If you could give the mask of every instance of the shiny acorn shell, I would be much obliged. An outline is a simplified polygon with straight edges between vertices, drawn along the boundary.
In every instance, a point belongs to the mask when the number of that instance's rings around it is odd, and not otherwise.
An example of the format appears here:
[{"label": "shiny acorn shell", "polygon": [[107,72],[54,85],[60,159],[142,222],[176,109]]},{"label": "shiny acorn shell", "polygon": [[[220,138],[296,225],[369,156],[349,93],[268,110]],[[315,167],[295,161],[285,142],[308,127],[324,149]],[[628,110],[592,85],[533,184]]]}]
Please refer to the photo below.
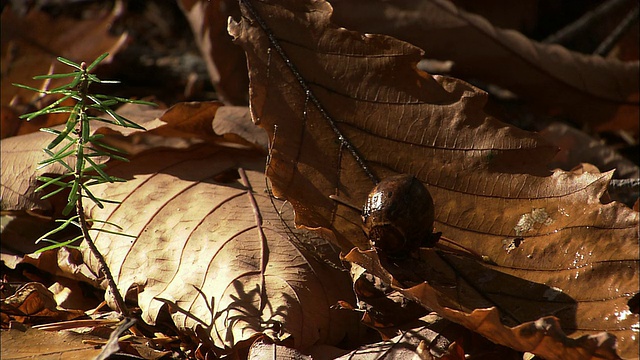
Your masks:
[{"label": "shiny acorn shell", "polygon": [[362,218],[364,225],[364,230],[373,247],[390,256],[404,256],[416,249],[431,236],[433,230],[434,214],[434,207],[431,195],[422,183],[412,175],[403,174],[387,178],[378,183],[369,194],[362,213]]}]

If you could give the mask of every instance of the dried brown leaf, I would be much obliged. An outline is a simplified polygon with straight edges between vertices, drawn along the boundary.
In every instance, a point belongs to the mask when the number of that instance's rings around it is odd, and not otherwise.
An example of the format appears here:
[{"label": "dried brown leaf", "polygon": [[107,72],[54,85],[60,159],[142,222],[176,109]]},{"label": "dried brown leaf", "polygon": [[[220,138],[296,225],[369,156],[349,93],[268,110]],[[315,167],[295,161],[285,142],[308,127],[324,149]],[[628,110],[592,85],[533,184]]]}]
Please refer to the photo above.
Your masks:
[{"label": "dried brown leaf", "polygon": [[[436,256],[435,270],[410,286],[426,280],[439,289],[430,299],[474,319],[482,317],[471,310],[484,307],[494,315],[481,334],[502,328],[497,311],[487,308],[497,305],[508,323],[534,329],[537,336],[545,332],[530,322],[548,315],[558,316],[565,331],[577,336],[607,331],[618,336],[618,349],[623,356],[637,356],[637,314],[630,313],[625,302],[638,291],[638,214],[620,203],[601,204],[599,200],[611,175],[546,170],[556,150],[537,135],[501,123],[483,112],[487,95],[466,83],[446,77],[432,77],[415,69],[422,54],[418,48],[386,36],[359,34],[330,24],[331,8],[327,2],[264,2],[255,2],[255,13],[244,9],[245,21],[230,24],[230,32],[249,55],[251,110],[255,122],[267,130],[272,141],[271,163],[267,171],[276,195],[289,200],[296,208],[296,224],[320,229],[346,252],[354,246],[364,250],[370,246],[362,231],[359,213],[328,198],[336,195],[353,204],[362,205],[373,184],[372,178],[382,178],[399,173],[411,173],[427,185],[436,205],[435,228],[445,236],[484,257],[492,266],[470,258],[445,254]],[[579,342],[578,348],[564,348],[578,358],[587,358],[595,351],[590,344]],[[498,295],[525,284],[537,298]],[[518,348],[553,358],[556,350],[544,343],[540,347]],[[503,274],[507,282],[482,282],[483,275]],[[373,175],[366,173],[348,147],[352,146]],[[454,282],[438,282],[439,273],[446,273]],[[365,267],[372,271],[381,264],[372,260]],[[517,346],[507,337],[501,337],[502,345]],[[604,351],[611,351],[611,342],[604,342]],[[553,298],[562,294],[562,302],[554,303]],[[453,315],[450,319],[472,326]],[[472,264],[477,271],[464,270]]]},{"label": "dried brown leaf", "polygon": [[[67,170],[57,162],[44,168],[38,169],[38,163],[48,158],[47,154],[42,151],[54,139],[53,135],[42,132],[39,132],[2,140],[0,149],[2,154],[0,158],[2,171],[0,188],[1,208],[5,211],[36,211],[50,216],[61,212],[65,204],[52,203],[52,198],[41,200],[42,193],[34,193],[35,189],[40,185],[36,178],[45,174],[62,174]],[[116,112],[132,119],[148,130],[150,130],[165,124],[161,121],[157,120],[154,115],[159,115],[155,110],[149,110],[149,106],[144,105],[126,104],[119,108]],[[93,132],[105,132],[108,128],[114,133],[128,135],[139,133],[140,129],[124,128],[112,124],[100,123],[100,125],[93,128]],[[68,158],[71,165],[75,164],[75,160],[72,156]],[[53,128],[61,130],[63,125]],[[61,147],[59,144],[53,151]],[[106,159],[97,159],[98,162]]]},{"label": "dried brown leaf", "polygon": [[544,44],[530,40],[519,32],[497,28],[480,16],[459,9],[453,3],[443,0],[432,0],[424,1],[410,0],[395,2],[359,0],[337,0],[331,2],[336,9],[333,18],[336,23],[357,31],[385,34],[407,41],[423,49],[429,58],[454,61],[452,74],[457,77],[480,79],[487,82],[497,84],[514,92],[529,101],[555,114],[565,114],[580,122],[590,123],[600,130],[623,128],[638,133],[640,64],[636,61],[625,62],[577,53],[558,45]]},{"label": "dried brown leaf", "polygon": [[211,102],[185,102],[176,104],[166,111],[159,119],[167,124],[158,128],[151,133],[163,136],[174,136],[203,139],[211,143],[230,142],[242,145],[247,145],[261,149],[267,149],[268,143],[265,132],[251,124],[249,111],[247,107],[239,106],[225,106],[219,102],[209,101]]},{"label": "dried brown leaf", "polygon": [[84,316],[84,312],[80,310],[68,310],[58,307],[54,294],[41,283],[33,282],[29,282],[20,287],[14,294],[1,301],[1,308],[3,327],[7,325],[6,321],[17,321],[21,323],[38,323],[73,319]]},{"label": "dried brown leaf", "polygon": [[[109,170],[110,174],[131,180],[123,184],[95,187],[95,195],[121,201],[120,205],[106,205],[102,210],[95,207],[88,208],[91,217],[116,223],[134,238],[93,231],[94,239],[109,265],[121,292],[133,291],[137,296],[144,320],[154,324],[162,308],[168,309],[179,329],[196,333],[203,341],[210,340],[221,352],[234,351],[262,333],[277,341],[292,340],[297,348],[304,349],[316,343],[335,344],[357,329],[357,319],[343,311],[329,309],[337,300],[353,298],[348,274],[317,260],[283,224],[278,214],[283,203],[273,203],[265,189],[264,157],[253,151],[227,149],[204,145],[183,151],[159,150],[144,153],[132,158],[130,163],[114,164]],[[95,269],[99,265],[86,253],[85,262]]]},{"label": "dried brown leaf", "polygon": [[560,168],[564,170],[570,170],[582,163],[589,163],[594,165],[601,171],[605,171],[616,170],[615,178],[623,179],[640,177],[640,167],[622,156],[611,147],[600,141],[579,130],[562,123],[553,123],[540,131],[540,135],[550,142],[557,146],[560,150],[549,165],[552,168]]},{"label": "dried brown leaf", "polygon": [[[32,76],[54,73],[70,73],[73,69],[57,61],[56,57],[61,56],[78,63],[83,61],[90,62],[106,51],[111,55],[103,62],[108,62],[123,47],[128,35],[113,36],[109,32],[112,24],[122,10],[122,4],[118,3],[110,14],[100,17],[84,20],[60,17],[54,19],[44,13],[37,11],[31,11],[22,18],[9,9],[2,12],[1,46],[2,50],[2,77],[0,86],[1,92],[0,103],[2,107],[2,138],[36,131],[41,128],[66,122],[66,114],[49,115],[28,123],[24,122],[15,123],[15,115],[20,115],[35,104],[30,104],[39,99],[40,95],[31,91],[15,87],[11,83],[17,83],[37,88],[44,88],[52,89],[66,83],[69,79],[33,80]],[[11,131],[4,131],[6,127],[12,127]]]}]

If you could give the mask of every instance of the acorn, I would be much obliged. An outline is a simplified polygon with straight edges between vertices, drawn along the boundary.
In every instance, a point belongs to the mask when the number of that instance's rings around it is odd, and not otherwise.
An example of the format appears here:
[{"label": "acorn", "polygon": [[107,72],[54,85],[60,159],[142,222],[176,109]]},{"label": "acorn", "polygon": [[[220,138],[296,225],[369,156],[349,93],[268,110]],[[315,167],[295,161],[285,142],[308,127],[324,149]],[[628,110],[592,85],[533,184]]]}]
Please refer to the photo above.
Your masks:
[{"label": "acorn", "polygon": [[362,212],[363,228],[372,246],[381,252],[389,256],[398,258],[405,257],[420,246],[434,246],[432,238],[434,218],[434,205],[431,195],[424,185],[412,175],[402,174],[387,178],[378,183],[369,194]]}]

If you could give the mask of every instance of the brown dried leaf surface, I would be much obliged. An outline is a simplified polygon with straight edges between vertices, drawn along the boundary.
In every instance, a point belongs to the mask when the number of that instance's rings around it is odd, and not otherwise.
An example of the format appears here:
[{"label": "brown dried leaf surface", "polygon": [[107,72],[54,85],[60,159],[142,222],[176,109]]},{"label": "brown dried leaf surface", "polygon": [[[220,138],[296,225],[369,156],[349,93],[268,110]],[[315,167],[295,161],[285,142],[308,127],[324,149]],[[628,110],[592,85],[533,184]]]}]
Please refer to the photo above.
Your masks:
[{"label": "brown dried leaf surface", "polygon": [[622,128],[638,133],[640,64],[636,61],[625,62],[577,53],[560,46],[544,44],[530,40],[519,32],[497,28],[480,16],[459,9],[453,3],[443,0],[416,1],[410,0],[392,2],[360,0],[332,0],[335,10],[333,17],[334,22],[350,29],[366,32],[386,34],[411,43],[423,49],[428,58],[454,61],[452,75],[467,79],[473,78],[500,85],[514,92],[527,100],[555,114],[566,114],[574,120],[591,124],[599,130],[606,130]]},{"label": "brown dried leaf surface", "polygon": [[128,35],[112,36],[108,31],[121,10],[121,5],[114,7],[112,12],[101,17],[84,20],[60,17],[54,19],[39,11],[31,11],[21,18],[10,9],[5,9],[2,13],[1,47],[2,69],[0,106],[2,104],[2,138],[36,131],[40,128],[66,122],[66,114],[51,115],[37,119],[29,123],[21,121],[16,117],[32,106],[39,106],[31,102],[37,101],[40,94],[13,86],[13,82],[37,88],[44,88],[52,89],[65,83],[69,79],[33,80],[32,76],[53,73],[70,73],[73,69],[57,61],[56,57],[61,56],[78,63],[92,61],[104,52],[109,52],[111,57],[124,45]]},{"label": "brown dried leaf surface", "polygon": [[[316,343],[336,344],[357,329],[357,319],[344,312],[329,309],[336,301],[353,297],[348,274],[331,267],[311,256],[283,224],[276,209],[281,209],[281,201],[274,205],[265,189],[264,157],[254,151],[226,149],[208,145],[201,145],[184,151],[158,150],[137,155],[127,164],[114,164],[108,171],[112,175],[130,179],[127,183],[95,188],[95,195],[121,201],[120,205],[106,205],[104,209],[89,207],[90,216],[119,224],[124,232],[137,238],[118,236],[103,232],[93,232],[95,242],[109,265],[121,292],[136,291],[143,320],[154,323],[162,309],[167,306],[178,328],[197,333],[202,340],[210,339],[217,348],[227,351],[261,334],[266,334],[274,340],[281,341],[292,338],[296,348],[304,349]],[[94,269],[99,265],[86,253],[86,262]]]},{"label": "brown dried leaf surface", "polygon": [[[499,122],[482,112],[487,95],[462,81],[444,77],[432,77],[415,69],[422,52],[412,45],[384,36],[359,34],[330,24],[331,8],[327,2],[286,2],[282,3],[258,2],[254,5],[272,35],[272,42],[251,13],[244,11],[245,20],[229,28],[249,56],[251,107],[253,120],[267,130],[272,141],[271,165],[267,171],[276,195],[286,198],[296,208],[296,223],[311,228],[330,229],[345,253],[355,246],[365,250],[369,245],[361,229],[360,214],[329,199],[332,194],[361,206],[373,184],[332,129],[327,118],[331,118],[346,140],[356,148],[366,163],[380,179],[398,173],[412,173],[427,185],[436,205],[436,231],[487,258],[495,265],[482,265],[470,259],[448,256],[425,280],[437,282],[438,272],[447,273],[460,287],[451,287],[452,283],[439,283],[446,296],[434,298],[445,306],[467,312],[477,307],[499,306],[503,317],[508,312],[514,325],[549,315],[558,316],[565,331],[576,336],[604,331],[615,333],[622,356],[637,356],[636,315],[630,313],[625,302],[638,291],[638,214],[620,203],[601,204],[599,200],[611,175],[557,171],[550,173],[545,167],[557,151],[536,135]],[[495,297],[513,283],[543,290],[535,301],[516,294],[500,298]],[[483,274],[507,274],[513,281],[502,284],[482,279]],[[560,292],[567,302],[561,307],[551,299]],[[469,274],[464,268],[473,263],[478,272]],[[287,62],[279,55],[278,46],[286,53]],[[550,289],[551,298],[544,299],[544,291]],[[551,349],[544,346],[538,352]]]},{"label": "brown dried leaf surface", "polygon": [[223,106],[221,102],[210,101],[208,102],[185,102],[174,105],[161,116],[160,120],[167,124],[154,130],[153,133],[163,136],[174,136],[192,138],[196,137],[211,142],[228,142],[255,147],[259,149],[267,149],[268,145],[266,134],[263,130],[252,125],[248,108],[243,106]]},{"label": "brown dried leaf surface", "polygon": [[[362,251],[354,248],[344,259],[362,266],[409,298],[436,312],[445,318],[458,323],[482,335],[493,342],[520,351],[531,352],[546,359],[618,359],[616,337],[608,332],[575,331],[571,338],[566,337],[565,330],[575,328],[578,315],[598,316],[574,301],[559,289],[527,281],[483,266],[474,261],[423,248],[420,260],[407,260],[399,271],[388,265],[395,273],[411,272],[414,277],[429,281],[408,286],[400,282],[382,266],[378,255],[373,251]],[[587,333],[576,339],[575,333]],[[557,316],[542,316],[550,313]]]},{"label": "brown dried leaf surface", "polygon": [[22,323],[38,324],[43,322],[68,320],[77,318],[85,315],[82,310],[68,310],[58,307],[54,294],[41,283],[33,282],[29,282],[20,287],[14,294],[4,299],[0,302],[3,328],[9,325],[9,321],[16,321]]}]

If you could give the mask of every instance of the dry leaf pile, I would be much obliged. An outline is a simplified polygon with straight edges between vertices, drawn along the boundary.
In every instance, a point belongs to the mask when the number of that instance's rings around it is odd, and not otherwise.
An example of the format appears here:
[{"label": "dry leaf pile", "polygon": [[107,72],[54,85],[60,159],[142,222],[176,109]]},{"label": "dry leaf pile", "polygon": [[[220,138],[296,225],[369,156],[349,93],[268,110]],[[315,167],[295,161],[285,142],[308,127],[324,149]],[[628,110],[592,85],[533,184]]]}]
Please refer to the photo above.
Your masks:
[{"label": "dry leaf pile", "polygon": [[[96,244],[108,263],[120,291],[140,312],[138,330],[162,349],[187,358],[223,357],[378,358],[386,356],[455,359],[477,356],[520,357],[525,351],[546,359],[638,358],[639,210],[608,199],[607,188],[613,177],[625,179],[638,177],[638,167],[601,143],[580,139],[596,166],[587,164],[571,169],[585,157],[558,152],[558,146],[577,147],[579,135],[559,137],[559,124],[539,134],[521,129],[488,114],[489,95],[461,79],[419,71],[418,63],[425,58],[453,61],[452,75],[483,80],[510,89],[538,111],[559,114],[599,130],[615,130],[637,139],[638,95],[638,62],[582,55],[560,46],[534,42],[518,32],[497,28],[488,21],[442,0],[389,2],[269,0],[214,3],[182,0],[178,3],[189,20],[213,83],[227,104],[245,104],[248,90],[249,108],[214,102],[179,103],[164,111],[133,106],[121,109],[147,128],[145,132],[118,133],[108,128],[96,129],[131,153],[129,163],[108,162],[107,172],[128,182],[97,186],[95,194],[121,203],[85,207],[91,217],[119,224],[132,238],[94,231]],[[394,257],[372,247],[363,230],[361,210],[373,185],[395,174],[413,174],[433,196],[437,244]],[[41,201],[34,192],[37,174],[60,171],[55,168],[35,169],[48,135],[35,133],[2,140],[2,211],[24,221],[35,221],[24,213],[52,216],[60,210],[60,199]],[[57,321],[79,315],[56,300],[71,291],[70,280],[105,287],[95,259],[86,249],[22,256],[15,245],[11,255],[3,250],[3,262],[14,269],[30,265],[64,277],[52,295],[39,283],[46,315]],[[3,299],[3,324],[26,322],[40,313],[23,313],[15,296]],[[3,233],[18,238],[23,221],[3,226]],[[107,291],[105,301],[113,307],[112,295]],[[452,49],[449,43],[472,43]],[[377,330],[376,339],[363,325]]]}]

